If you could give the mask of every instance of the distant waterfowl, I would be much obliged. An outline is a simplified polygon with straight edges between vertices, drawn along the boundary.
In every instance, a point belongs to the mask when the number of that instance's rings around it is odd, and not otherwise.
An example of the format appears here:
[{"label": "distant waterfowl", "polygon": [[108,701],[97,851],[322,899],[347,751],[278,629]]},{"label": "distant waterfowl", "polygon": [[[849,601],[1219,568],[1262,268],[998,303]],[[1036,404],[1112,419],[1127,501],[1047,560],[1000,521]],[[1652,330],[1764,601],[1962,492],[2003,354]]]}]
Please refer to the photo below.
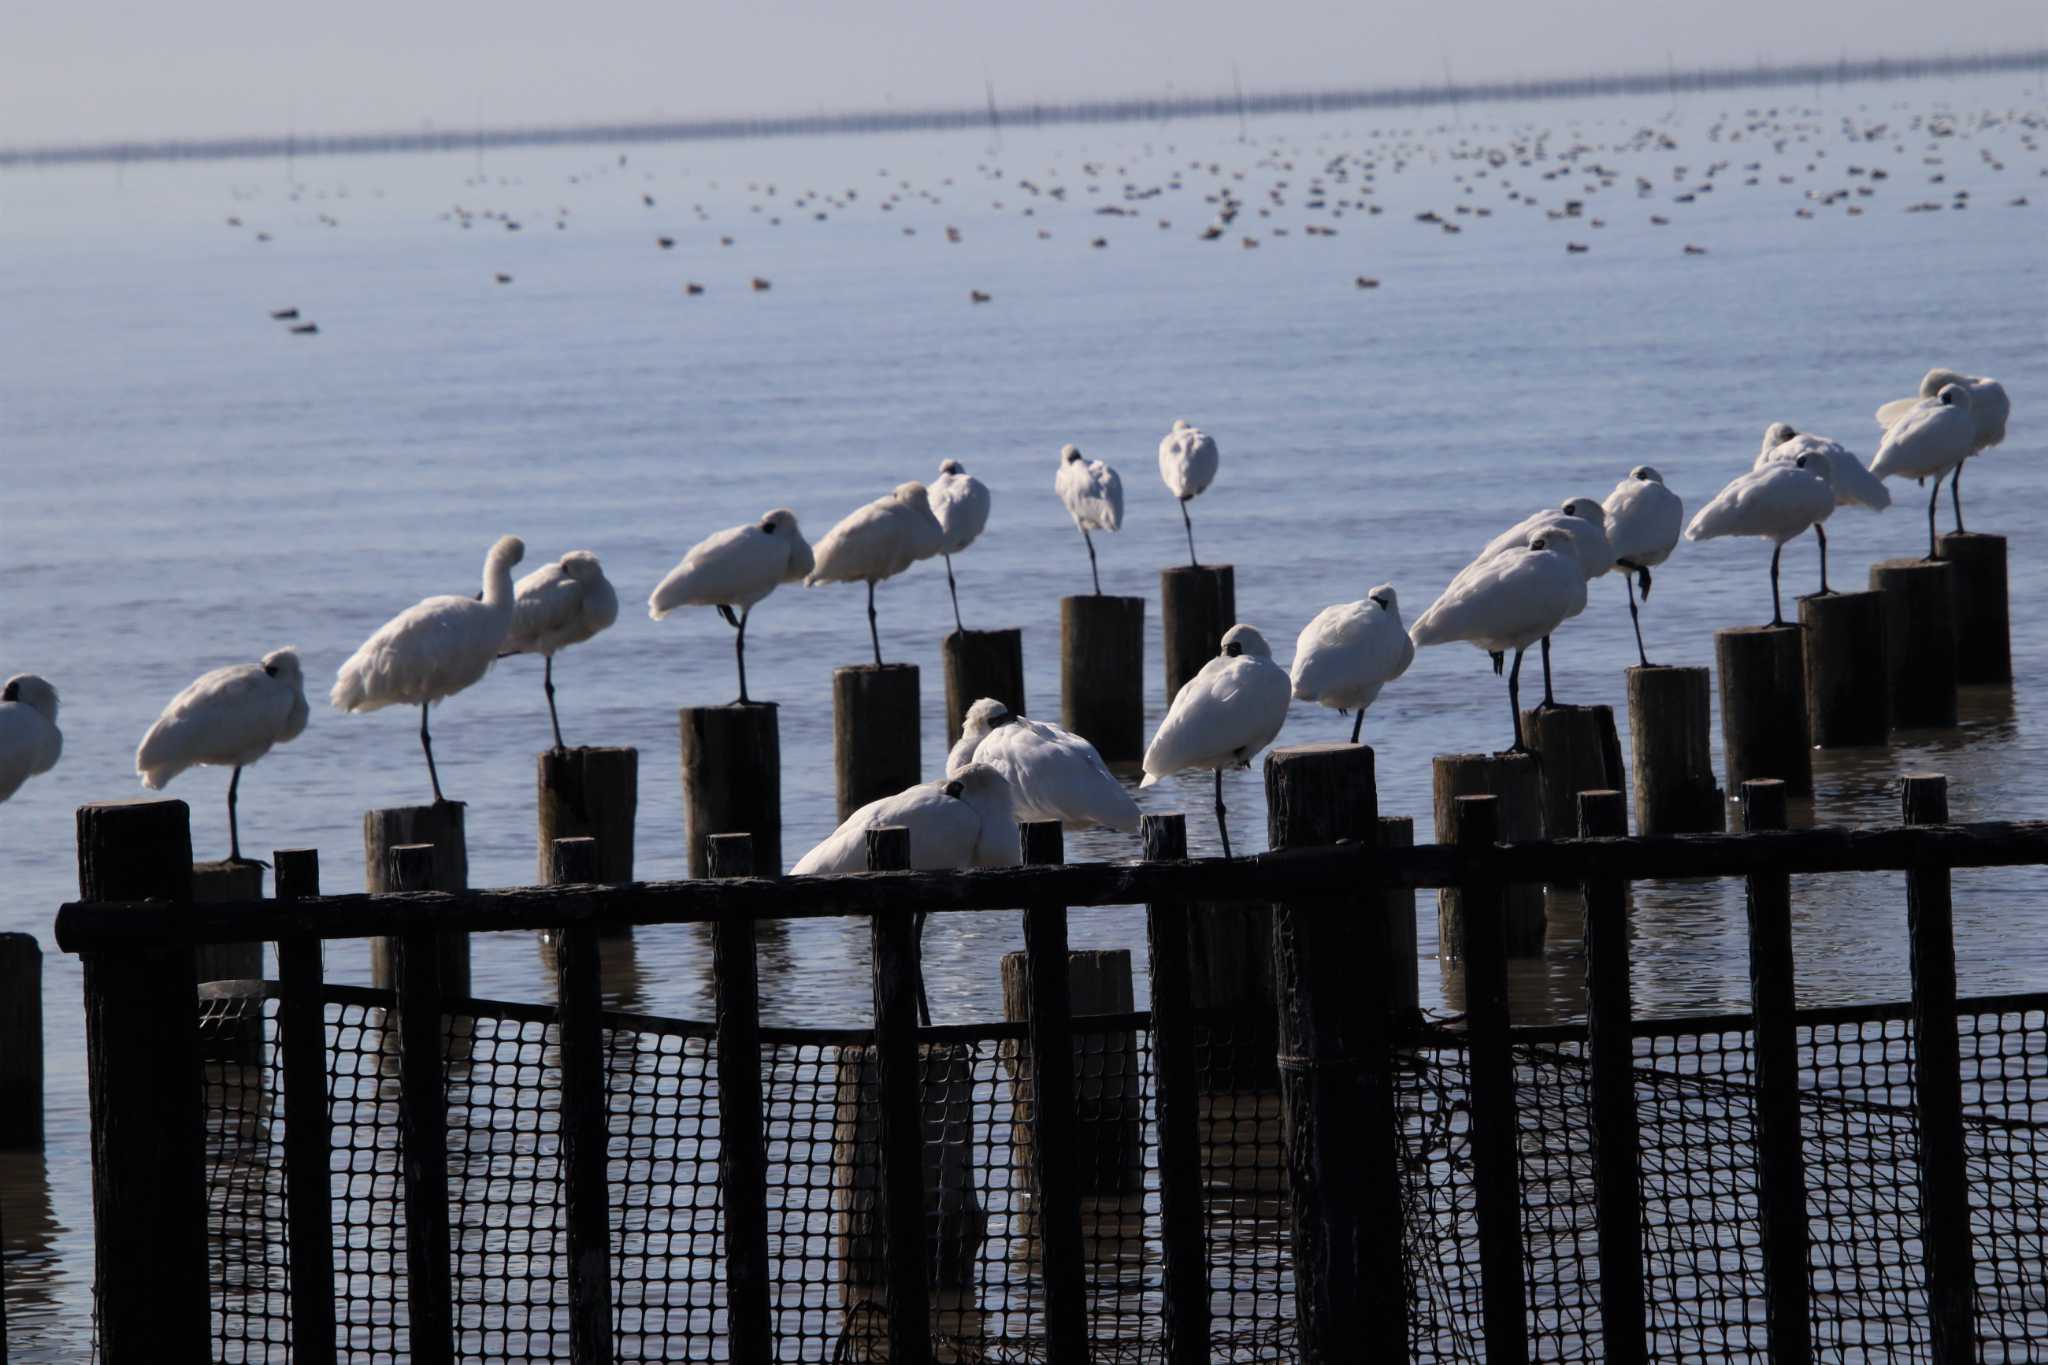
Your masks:
[{"label": "distant waterfowl", "polygon": [[301,315],[296,307],[271,310],[269,317],[276,320],[295,320]]},{"label": "distant waterfowl", "polygon": [[700,283],[694,281],[685,283],[684,292],[689,296],[695,296],[702,295],[705,291],[705,287]]},{"label": "distant waterfowl", "polygon": [[1014,794],[1016,819],[1023,821],[1059,820],[1071,829],[1096,825],[1127,833],[1137,829],[1141,812],[1127,790],[1119,783],[1090,742],[1057,725],[1016,715],[999,700],[984,698],[973,703],[963,720],[961,734],[947,758],[947,775],[955,778],[972,763],[994,768],[1004,776]]},{"label": "distant waterfowl", "polygon": [[[1937,368],[1924,375],[1917,399],[1895,400],[1879,408],[1875,416],[1880,426],[1889,429],[1914,409],[1920,401],[1937,397],[1942,389],[1952,384],[1959,386],[1967,393],[1973,428],[1971,456],[2000,444],[2005,436],[2010,413],[2010,399],[2000,382],[1992,378],[1967,376],[1953,370]],[[1963,531],[1959,486],[1962,469],[1959,461],[1950,482],[1957,532]]]},{"label": "distant waterfowl", "polygon": [[1356,711],[1350,742],[1359,743],[1364,715],[1385,684],[1403,675],[1413,661],[1414,645],[1400,619],[1397,595],[1391,583],[1372,587],[1364,600],[1325,607],[1299,634],[1289,675],[1293,697],[1338,710],[1340,715]]},{"label": "distant waterfowl", "polygon": [[956,620],[956,631],[964,631],[960,616],[951,558],[969,547],[985,527],[990,507],[990,494],[986,486],[966,472],[959,460],[947,459],[941,463],[939,476],[928,490],[929,506],[942,531],[940,551],[945,561],[949,591]]},{"label": "distant waterfowl", "polygon": [[[1972,409],[1972,392],[1960,384],[1945,384],[1936,396],[1918,400],[1887,427],[1869,468],[1881,479],[1896,475],[1933,480],[1928,507],[1929,559],[1939,558],[1935,522],[1941,478],[1952,470],[1959,474],[1962,463],[1978,448],[1979,431]],[[1959,494],[1954,494],[1957,530],[1963,529]]]},{"label": "distant waterfowl", "polygon": [[1172,429],[1160,443],[1158,454],[1162,480],[1178,502],[1184,522],[1192,566],[1198,567],[1187,503],[1209,487],[1218,472],[1220,457],[1215,439],[1183,419],[1177,419]]},{"label": "distant waterfowl", "polygon": [[290,333],[298,335],[311,335],[318,334],[319,330],[317,323],[306,322],[289,327]]},{"label": "distant waterfowl", "polygon": [[1055,490],[1084,538],[1090,562],[1095,595],[1101,595],[1099,574],[1090,530],[1119,531],[1123,512],[1123,496],[1120,478],[1115,470],[1099,460],[1087,461],[1075,445],[1067,444],[1062,448],[1060,465],[1056,475]]},{"label": "distant waterfowl", "polygon": [[1355,287],[1362,290],[1377,289],[1380,283],[1378,279],[1361,275],[1355,278]]},{"label": "distant waterfowl", "polygon": [[1221,778],[1225,767],[1248,767],[1251,758],[1273,741],[1284,724],[1293,688],[1287,674],[1273,662],[1268,644],[1256,628],[1239,623],[1223,635],[1219,654],[1183,685],[1144,754],[1142,787],[1150,787],[1166,776],[1188,768],[1206,768],[1214,771],[1214,808],[1225,858],[1231,855]]},{"label": "distant waterfowl", "polygon": [[230,841],[229,862],[240,862],[237,803],[241,769],[263,757],[274,746],[297,738],[309,720],[300,660],[295,648],[284,648],[265,655],[258,663],[227,666],[207,672],[185,688],[169,703],[142,740],[135,755],[135,769],[145,787],[157,791],[190,766],[229,766],[232,770],[227,796]]},{"label": "distant waterfowl", "polygon": [[10,798],[28,778],[51,770],[61,757],[63,739],[57,723],[59,704],[56,689],[44,679],[31,673],[12,676],[0,688],[0,803]]},{"label": "distant waterfowl", "polygon": [[614,588],[605,577],[597,556],[589,551],[573,551],[525,576],[516,583],[514,617],[501,654],[541,653],[544,657],[544,685],[555,749],[565,749],[559,725],[552,674],[553,655],[610,627],[617,619],[618,603]]},{"label": "distant waterfowl", "polygon": [[368,712],[391,705],[419,705],[421,718],[420,736],[436,804],[444,802],[432,751],[428,720],[429,705],[455,695],[481,679],[501,652],[512,624],[515,600],[511,569],[523,559],[524,543],[515,536],[504,536],[495,543],[485,560],[482,598],[447,595],[426,598],[380,627],[342,666],[330,694],[330,704],[345,712]]},{"label": "distant waterfowl", "polygon": [[1652,467],[1643,464],[1633,469],[1603,501],[1609,545],[1614,555],[1614,571],[1623,576],[1642,667],[1650,667],[1644,647],[1635,590],[1639,584],[1645,604],[1652,588],[1651,569],[1663,563],[1675,547],[1683,527],[1683,501],[1665,486],[1660,473]]},{"label": "distant waterfowl", "polygon": [[[1730,536],[1759,537],[1774,543],[1770,572],[1774,611],[1772,626],[1784,625],[1779,587],[1779,568],[1783,545],[1811,527],[1817,531],[1837,505],[1826,454],[1810,450],[1787,462],[1770,461],[1735,478],[1696,514],[1684,533],[1687,540],[1698,541]],[[1824,532],[1816,536],[1821,546],[1821,594],[1828,594]]]},{"label": "distant waterfowl", "polygon": [[1774,422],[1767,428],[1753,468],[1761,468],[1772,461],[1794,462],[1800,454],[1819,452],[1829,460],[1829,480],[1835,491],[1838,507],[1855,506],[1881,511],[1890,507],[1892,499],[1889,489],[1855,455],[1834,439],[1796,431],[1786,422]]},{"label": "distant waterfowl", "polygon": [[908,482],[841,519],[815,547],[815,568],[804,577],[807,588],[829,583],[864,581],[867,585],[867,612],[876,667],[882,666],[874,594],[876,584],[939,552],[945,536],[929,505],[927,488],[920,482]]},{"label": "distant waterfowl", "polygon": [[795,512],[779,507],[765,514],[760,520],[716,533],[692,547],[649,596],[649,616],[657,621],[686,606],[712,606],[736,632],[735,648],[740,690],[738,704],[749,704],[744,663],[744,636],[751,609],[782,584],[802,581],[816,566],[812,549],[801,533]]},{"label": "distant waterfowl", "polygon": [[675,238],[667,236],[658,236],[656,240],[659,247],[664,250],[672,249],[675,244]]},{"label": "distant waterfowl", "polygon": [[751,286],[754,291],[759,292],[764,292],[772,288],[770,281],[764,278],[756,276],[751,278]]},{"label": "distant waterfowl", "polygon": [[970,301],[977,304],[991,301],[992,295],[986,292],[973,288],[970,292]]},{"label": "distant waterfowl", "polygon": [[506,285],[513,282],[513,275],[503,272],[496,272],[494,276],[495,282],[500,285]]}]

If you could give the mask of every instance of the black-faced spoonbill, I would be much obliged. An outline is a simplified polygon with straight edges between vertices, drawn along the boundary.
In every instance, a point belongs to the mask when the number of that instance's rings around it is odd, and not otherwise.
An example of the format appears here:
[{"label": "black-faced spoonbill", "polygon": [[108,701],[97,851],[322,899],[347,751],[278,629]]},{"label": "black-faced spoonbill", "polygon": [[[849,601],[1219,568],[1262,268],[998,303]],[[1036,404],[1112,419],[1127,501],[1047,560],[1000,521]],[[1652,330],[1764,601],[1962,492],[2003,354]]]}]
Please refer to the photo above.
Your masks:
[{"label": "black-faced spoonbill", "polygon": [[[1811,527],[1817,529],[1837,507],[1827,456],[1818,452],[1807,452],[1788,463],[1773,461],[1736,477],[1696,514],[1684,533],[1687,540],[1698,541],[1730,536],[1747,536],[1772,540],[1774,547],[1770,571],[1774,607],[1773,626],[1784,625],[1779,587],[1779,571],[1783,545]],[[1821,594],[1827,594],[1825,542],[1821,541]]]},{"label": "black-faced spoonbill", "polygon": [[990,492],[983,483],[966,472],[959,460],[947,459],[941,463],[939,477],[928,489],[929,506],[942,531],[941,553],[945,561],[949,589],[956,621],[956,631],[963,632],[951,559],[971,545],[985,527],[990,509]]},{"label": "black-faced spoonbill", "polygon": [[947,773],[954,778],[974,763],[993,767],[1007,779],[1015,795],[1016,818],[1022,821],[1059,820],[1071,829],[1097,825],[1127,833],[1137,829],[1141,813],[1128,792],[1109,770],[1091,742],[1057,725],[1016,715],[1001,701],[983,697],[968,708],[960,736],[947,758]]},{"label": "black-faced spoonbill", "polygon": [[[1594,499],[1581,497],[1533,514],[1494,538],[1439,597],[1440,601],[1458,591],[1462,581],[1496,558],[1522,555],[1532,537],[1553,530],[1565,531],[1588,584],[1613,569],[1614,555],[1606,533],[1604,504]],[[1544,679],[1544,697],[1540,710],[1556,706],[1552,679],[1550,634],[1546,633],[1540,642]],[[1491,651],[1495,671],[1498,676],[1504,663],[1503,651]],[[1578,616],[1584,602],[1567,616]]]},{"label": "black-faced spoonbill", "polygon": [[749,704],[744,663],[744,636],[751,609],[782,584],[802,581],[814,568],[813,550],[801,533],[795,512],[777,507],[757,521],[718,532],[695,545],[653,591],[649,600],[649,616],[656,621],[685,606],[712,606],[736,632],[736,658],[740,688],[738,704]]},{"label": "black-faced spoonbill", "polygon": [[135,769],[145,787],[158,791],[185,769],[195,766],[228,766],[233,769],[227,795],[230,835],[229,862],[244,862],[239,850],[237,801],[240,770],[264,756],[273,746],[293,740],[304,730],[309,714],[304,692],[301,662],[295,649],[284,648],[265,655],[259,663],[225,666],[202,675],[172,699],[142,740],[135,755]]},{"label": "black-faced spoonbill", "polygon": [[1100,460],[1087,461],[1075,445],[1067,444],[1061,450],[1061,462],[1055,478],[1055,490],[1081,533],[1089,556],[1095,595],[1101,595],[1099,573],[1090,530],[1119,531],[1123,512],[1123,495],[1120,478],[1115,470]]},{"label": "black-faced spoonbill", "polygon": [[1603,501],[1609,546],[1615,557],[1614,571],[1623,576],[1641,664],[1650,667],[1644,647],[1635,592],[1639,584],[1643,601],[1647,602],[1652,586],[1651,569],[1663,563],[1675,547],[1683,528],[1683,501],[1665,486],[1658,470],[1642,464],[1634,468]]},{"label": "black-faced spoonbill", "polygon": [[1272,742],[1284,725],[1292,691],[1289,676],[1274,663],[1266,640],[1255,628],[1242,624],[1233,626],[1222,638],[1219,654],[1183,685],[1144,754],[1142,787],[1152,786],[1166,776],[1187,768],[1210,768],[1214,774],[1214,807],[1225,858],[1231,857],[1221,779],[1225,767],[1248,767],[1252,757]]},{"label": "black-faced spoonbill", "polygon": [[1386,684],[1404,674],[1412,662],[1415,647],[1401,621],[1397,595],[1391,583],[1374,586],[1363,600],[1326,607],[1304,627],[1297,638],[1290,676],[1293,697],[1345,712],[1356,711],[1350,742],[1360,742],[1364,714]]},{"label": "black-faced spoonbill", "polygon": [[[1977,447],[1978,431],[1971,408],[1972,394],[1962,385],[1948,384],[1934,397],[1921,399],[1889,426],[1871,463],[1871,472],[1884,479],[1895,475],[1932,479],[1928,513],[1930,560],[1939,558],[1935,522],[1941,478],[1951,470],[1959,475],[1963,463]],[[1958,530],[1962,530],[1959,495],[1955,501]]]},{"label": "black-faced spoonbill", "polygon": [[1192,566],[1198,567],[1187,504],[1210,486],[1219,470],[1220,454],[1214,438],[1183,419],[1177,419],[1172,430],[1161,441],[1158,453],[1162,481],[1177,500],[1184,522]]},{"label": "black-faced spoonbill", "polygon": [[[1892,401],[1880,407],[1875,415],[1878,425],[1888,430],[1915,408],[1923,400],[1938,397],[1942,389],[1952,384],[1960,386],[1968,393],[1974,429],[1971,456],[1998,445],[2004,440],[2010,413],[2009,397],[2000,382],[1992,378],[1968,376],[1954,370],[1937,368],[1924,375],[1917,397]],[[1950,480],[1957,532],[1963,531],[1959,486],[1962,469],[1959,461]]]},{"label": "black-faced spoonbill", "polygon": [[23,674],[10,677],[0,689],[0,803],[8,799],[29,777],[49,771],[61,757],[62,737],[57,725],[58,697],[53,686],[38,675]]},{"label": "black-faced spoonbill", "polygon": [[850,513],[831,529],[815,548],[815,567],[805,578],[807,588],[827,583],[865,581],[868,595],[867,613],[876,667],[882,667],[874,595],[876,584],[939,552],[944,532],[930,510],[927,488],[920,482],[910,482]]},{"label": "black-faced spoonbill", "polygon": [[541,653],[544,657],[544,685],[555,749],[565,749],[559,725],[552,674],[552,659],[557,652],[589,639],[616,622],[618,599],[594,552],[576,550],[520,579],[516,584],[513,621],[501,654]]}]

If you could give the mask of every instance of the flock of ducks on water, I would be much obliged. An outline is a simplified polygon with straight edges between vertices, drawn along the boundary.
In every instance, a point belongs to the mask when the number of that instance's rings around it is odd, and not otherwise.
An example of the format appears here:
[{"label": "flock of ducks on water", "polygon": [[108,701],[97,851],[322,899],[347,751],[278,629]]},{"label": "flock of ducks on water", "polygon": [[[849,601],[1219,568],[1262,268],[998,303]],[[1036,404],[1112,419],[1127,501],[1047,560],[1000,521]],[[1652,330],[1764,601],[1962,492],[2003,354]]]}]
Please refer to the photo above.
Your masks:
[{"label": "flock of ducks on water", "polygon": [[[1939,556],[1934,527],[1942,479],[1949,478],[1958,532],[1963,529],[1959,484],[1965,460],[2004,440],[2010,402],[1998,381],[1939,368],[1926,374],[1917,393],[1876,410],[1883,436],[1868,467],[1838,441],[1772,423],[1754,462],[1685,523],[1681,501],[1652,466],[1635,466],[1603,500],[1579,496],[1525,518],[1490,541],[1407,630],[1391,583],[1321,611],[1299,633],[1290,670],[1280,669],[1262,632],[1241,622],[1222,635],[1220,652],[1180,689],[1142,758],[1142,787],[1184,770],[1213,770],[1219,835],[1229,856],[1221,774],[1247,764],[1279,734],[1293,698],[1353,714],[1352,742],[1381,689],[1407,671],[1417,648],[1463,640],[1489,653],[1497,675],[1513,651],[1508,686],[1516,752],[1523,748],[1518,678],[1526,649],[1541,642],[1547,707],[1555,705],[1549,665],[1551,635],[1587,607],[1589,583],[1611,572],[1623,576],[1641,662],[1648,667],[1637,601],[1682,538],[1755,537],[1771,541],[1772,624],[1783,624],[1778,566],[1784,545],[1811,527],[1820,545],[1821,593],[1828,594],[1824,524],[1838,505],[1884,510],[1892,476],[1929,480],[1929,558]],[[538,653],[555,746],[563,747],[552,675],[553,656],[613,625],[619,602],[594,553],[575,550],[514,582],[525,544],[506,535],[489,550],[477,596],[429,596],[380,626],[339,668],[328,700],[344,713],[415,704],[434,801],[443,802],[428,723],[430,706],[473,686],[501,657]],[[908,825],[917,868],[1014,863],[1017,820],[1050,819],[1129,832],[1138,825],[1138,806],[1086,739],[983,698],[972,706],[943,778],[863,807],[796,865],[797,873],[859,870],[868,827]],[[690,549],[648,597],[655,621],[688,607],[711,607],[734,629],[740,705],[748,704],[744,641],[751,610],[783,584],[864,583],[875,666],[882,666],[875,587],[934,555],[944,558],[957,631],[962,628],[952,561],[980,537],[990,514],[990,489],[950,458],[930,486],[911,481],[845,516],[813,547],[787,507],[711,535]],[[241,769],[302,732],[308,720],[300,656],[289,648],[205,674],[173,698],[139,744],[134,767],[145,787],[160,789],[190,766],[228,766],[229,859],[242,861],[235,806]],[[0,802],[59,760],[57,690],[40,676],[20,674],[0,687]],[[1061,450],[1053,487],[1085,541],[1095,595],[1101,592],[1093,534],[1121,529],[1125,495],[1118,471],[1069,444]],[[1213,436],[1180,419],[1158,445],[1160,477],[1182,513],[1191,565],[1198,567],[1189,505],[1217,478],[1221,454]]]}]

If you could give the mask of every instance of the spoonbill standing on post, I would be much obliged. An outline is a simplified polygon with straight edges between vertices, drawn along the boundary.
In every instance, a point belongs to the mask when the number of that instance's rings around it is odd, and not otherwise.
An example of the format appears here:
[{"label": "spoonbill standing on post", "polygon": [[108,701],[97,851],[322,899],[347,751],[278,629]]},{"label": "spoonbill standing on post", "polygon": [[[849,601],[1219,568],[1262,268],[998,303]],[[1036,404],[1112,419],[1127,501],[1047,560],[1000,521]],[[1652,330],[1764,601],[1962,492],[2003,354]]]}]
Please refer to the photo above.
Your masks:
[{"label": "spoonbill standing on post", "polygon": [[1519,672],[1527,647],[1547,637],[1559,624],[1584,610],[1588,578],[1572,532],[1555,527],[1532,534],[1525,547],[1482,560],[1457,577],[1409,632],[1417,648],[1464,640],[1491,654],[1497,676],[1506,650],[1515,652],[1508,682],[1514,737],[1509,752],[1525,752],[1519,702]]},{"label": "spoonbill standing on post", "polygon": [[[1877,409],[1876,419],[1880,426],[1888,430],[1915,408],[1923,400],[1938,397],[1942,389],[1952,384],[1962,387],[1968,395],[1974,430],[1970,455],[1974,455],[2003,442],[2010,413],[2009,397],[1999,381],[1986,377],[1971,377],[1949,369],[1933,369],[1924,376],[1917,397],[1892,401]],[[1950,482],[1958,532],[1963,532],[1959,486],[1961,465],[1959,461]]]},{"label": "spoonbill standing on post", "polygon": [[485,560],[482,598],[448,595],[426,598],[380,627],[342,666],[330,694],[330,704],[345,712],[366,712],[397,704],[420,706],[420,742],[427,762],[436,805],[444,801],[433,757],[428,721],[428,706],[460,692],[481,679],[502,651],[511,627],[515,602],[511,570],[524,556],[524,543],[509,534],[497,540]]},{"label": "spoonbill standing on post", "polygon": [[1817,452],[1827,456],[1830,468],[1829,479],[1834,489],[1838,507],[1860,506],[1875,511],[1887,510],[1892,501],[1889,489],[1855,455],[1835,439],[1796,431],[1787,423],[1775,422],[1765,431],[1761,449],[1752,468],[1760,468],[1771,462],[1794,462],[1801,453]]},{"label": "spoonbill standing on post", "polygon": [[10,677],[0,689],[0,802],[6,801],[29,777],[49,771],[61,757],[62,737],[57,725],[58,697],[54,687],[38,675],[23,674]]},{"label": "spoonbill standing on post", "polygon": [[795,512],[779,507],[765,514],[759,521],[723,530],[694,545],[654,590],[649,599],[649,616],[656,621],[685,606],[713,606],[736,631],[736,659],[740,688],[738,704],[748,704],[744,658],[744,635],[751,609],[782,584],[801,581],[815,568],[813,550],[800,531]]},{"label": "spoonbill standing on post", "polygon": [[[1787,462],[1770,461],[1735,478],[1696,514],[1684,533],[1687,540],[1698,541],[1728,536],[1745,536],[1769,539],[1775,544],[1770,571],[1774,607],[1773,626],[1784,625],[1779,588],[1779,568],[1783,545],[1811,527],[1817,531],[1837,505],[1827,455],[1811,450]],[[1825,537],[1821,537],[1821,595],[1827,594]]]},{"label": "spoonbill standing on post", "polygon": [[939,552],[944,534],[930,507],[926,487],[920,482],[908,482],[841,519],[814,548],[815,566],[804,578],[807,588],[825,583],[866,581],[868,596],[867,612],[876,667],[882,667],[874,595],[876,584]]},{"label": "spoonbill standing on post", "polygon": [[1083,537],[1089,555],[1095,595],[1102,595],[1096,558],[1089,530],[1119,531],[1123,512],[1123,496],[1120,478],[1115,470],[1099,460],[1087,461],[1075,445],[1067,444],[1061,450],[1061,464],[1056,475],[1055,489]]},{"label": "spoonbill standing on post", "polygon": [[1059,726],[1014,714],[1000,701],[983,697],[970,707],[963,721],[961,735],[948,756],[947,774],[955,777],[973,763],[993,767],[1007,779],[1014,793],[1019,821],[1060,820],[1072,829],[1096,825],[1127,833],[1138,828],[1140,812],[1134,800],[1111,773],[1091,742]]},{"label": "spoonbill standing on post", "polygon": [[1266,639],[1253,626],[1238,624],[1223,635],[1219,654],[1183,685],[1144,755],[1142,788],[1152,786],[1166,776],[1187,768],[1206,768],[1214,771],[1214,807],[1225,858],[1231,857],[1221,777],[1226,767],[1248,767],[1251,758],[1275,739],[1285,721],[1293,687],[1286,673],[1273,662]]},{"label": "spoonbill standing on post", "polygon": [[1642,667],[1650,667],[1644,647],[1635,592],[1639,584],[1645,604],[1653,586],[1650,570],[1664,562],[1675,547],[1683,528],[1683,507],[1680,498],[1666,487],[1655,468],[1643,464],[1634,468],[1603,501],[1609,545],[1615,557],[1614,570],[1623,576]]},{"label": "spoonbill standing on post", "polygon": [[1373,587],[1364,600],[1326,607],[1300,632],[1290,673],[1292,696],[1345,712],[1357,711],[1350,742],[1360,741],[1364,714],[1386,683],[1403,675],[1413,661],[1414,645],[1401,621],[1396,592],[1390,583]]},{"label": "spoonbill standing on post", "polygon": [[1176,419],[1173,428],[1159,444],[1159,461],[1162,479],[1178,501],[1187,535],[1191,566],[1199,567],[1194,548],[1187,503],[1207,489],[1218,472],[1220,455],[1215,439],[1184,419]]},{"label": "spoonbill standing on post", "polygon": [[[1493,539],[1440,596],[1439,602],[1459,589],[1461,581],[1481,570],[1489,561],[1505,555],[1520,556],[1533,536],[1552,530],[1561,530],[1569,534],[1571,548],[1580,561],[1586,583],[1611,571],[1615,559],[1605,528],[1606,513],[1602,502],[1581,496],[1567,501],[1559,507],[1538,511]],[[1540,643],[1544,675],[1544,710],[1555,706],[1550,655],[1550,639],[1547,631]],[[1504,665],[1501,651],[1492,651],[1496,675]],[[1567,616],[1575,616],[1583,610],[1583,602]]]},{"label": "spoonbill standing on post", "polygon": [[540,653],[544,656],[544,687],[556,751],[565,748],[558,722],[551,662],[556,652],[589,639],[614,624],[619,609],[615,590],[605,577],[596,554],[582,550],[566,553],[559,561],[545,565],[516,582],[513,621],[501,655]]},{"label": "spoonbill standing on post", "polygon": [[284,648],[265,655],[259,663],[234,665],[212,670],[191,683],[170,702],[142,740],[135,755],[135,768],[145,788],[159,790],[180,773],[191,766],[229,766],[233,769],[227,795],[230,835],[229,862],[240,863],[237,804],[241,768],[258,761],[275,745],[295,739],[309,720],[300,659],[294,648]]},{"label": "spoonbill standing on post", "polygon": [[[1978,431],[1971,407],[1972,391],[1958,384],[1947,384],[1932,398],[1921,399],[1887,428],[1871,464],[1871,471],[1883,479],[1899,474],[1916,478],[1931,477],[1933,482],[1928,508],[1930,560],[1939,558],[1935,521],[1941,477],[1953,469],[1957,474],[1976,446]],[[1955,505],[1959,532],[1962,528],[1959,495]]]},{"label": "spoonbill standing on post", "polygon": [[945,560],[949,589],[956,621],[956,632],[965,632],[960,617],[951,557],[969,547],[985,527],[990,508],[990,493],[986,486],[966,472],[959,460],[947,459],[940,465],[940,475],[928,491],[929,506],[942,531],[941,553]]}]

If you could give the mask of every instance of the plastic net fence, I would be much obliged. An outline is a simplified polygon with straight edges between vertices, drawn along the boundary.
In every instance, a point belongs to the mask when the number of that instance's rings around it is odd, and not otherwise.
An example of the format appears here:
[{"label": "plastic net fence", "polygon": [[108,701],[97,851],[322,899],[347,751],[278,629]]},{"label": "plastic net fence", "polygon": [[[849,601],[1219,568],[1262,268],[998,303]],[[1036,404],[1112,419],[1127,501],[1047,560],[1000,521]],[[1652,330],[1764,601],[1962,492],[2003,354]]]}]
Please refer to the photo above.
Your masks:
[{"label": "plastic net fence", "polygon": [[229,1362],[285,1362],[290,1358],[288,1253],[289,1233],[285,1206],[282,1107],[277,1091],[278,1073],[266,1060],[276,1035],[277,1003],[259,994],[226,990],[203,995],[198,1009],[204,1092],[207,1224],[215,1358]]}]

